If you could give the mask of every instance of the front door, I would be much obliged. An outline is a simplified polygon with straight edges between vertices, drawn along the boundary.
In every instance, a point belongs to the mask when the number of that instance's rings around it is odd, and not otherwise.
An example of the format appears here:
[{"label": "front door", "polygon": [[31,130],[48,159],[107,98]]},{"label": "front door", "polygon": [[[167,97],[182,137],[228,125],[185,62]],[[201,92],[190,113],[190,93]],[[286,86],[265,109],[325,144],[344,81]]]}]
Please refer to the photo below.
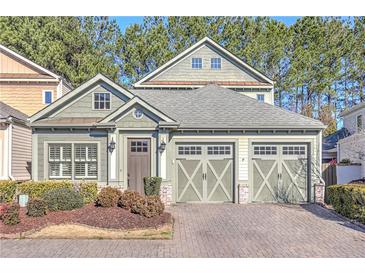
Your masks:
[{"label": "front door", "polygon": [[144,139],[135,138],[131,139],[128,139],[128,158],[127,163],[128,175],[127,173],[128,179],[128,189],[139,192],[139,193],[144,194],[144,185],[143,178],[149,176],[151,172],[150,161],[150,139]]}]

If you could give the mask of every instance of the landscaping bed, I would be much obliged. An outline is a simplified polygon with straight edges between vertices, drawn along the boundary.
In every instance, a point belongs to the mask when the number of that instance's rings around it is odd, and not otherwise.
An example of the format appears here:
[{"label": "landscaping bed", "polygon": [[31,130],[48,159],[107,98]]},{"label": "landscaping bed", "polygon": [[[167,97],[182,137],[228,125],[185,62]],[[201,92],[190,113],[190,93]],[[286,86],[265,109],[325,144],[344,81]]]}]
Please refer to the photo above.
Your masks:
[{"label": "landscaping bed", "polygon": [[[158,194],[160,178],[151,177],[147,180],[146,196],[133,191],[124,191],[111,187],[106,187],[98,191],[96,182],[85,182],[75,185],[68,181],[50,182],[27,182],[17,186],[12,182],[0,182],[0,238],[105,238],[110,239],[121,238],[168,239],[172,237],[172,217],[170,213],[163,212],[165,208]],[[30,197],[26,207],[20,208],[15,199],[16,192]]]},{"label": "landscaping bed", "polygon": [[26,208],[21,208],[19,213],[21,221],[19,224],[13,225],[6,225],[0,221],[0,234],[11,234],[40,229],[50,225],[55,225],[73,223],[82,224],[95,227],[113,229],[133,229],[156,228],[160,227],[171,222],[171,214],[164,212],[163,214],[149,218],[136,214],[134,214],[124,209],[116,207],[96,207],[93,205],[87,205],[82,208],[69,211],[60,211],[50,212],[46,215],[41,217],[31,217],[26,214]]}]

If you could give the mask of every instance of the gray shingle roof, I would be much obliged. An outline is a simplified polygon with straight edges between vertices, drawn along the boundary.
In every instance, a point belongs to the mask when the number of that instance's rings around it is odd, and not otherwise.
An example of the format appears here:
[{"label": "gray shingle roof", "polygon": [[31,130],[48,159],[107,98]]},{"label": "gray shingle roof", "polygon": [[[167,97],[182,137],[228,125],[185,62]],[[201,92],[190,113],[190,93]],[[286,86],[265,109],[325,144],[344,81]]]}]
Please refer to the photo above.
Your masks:
[{"label": "gray shingle roof", "polygon": [[28,117],[27,115],[4,103],[5,102],[0,101],[0,118],[4,118],[13,117],[20,120],[26,121]]},{"label": "gray shingle roof", "polygon": [[303,116],[266,103],[259,102],[255,99],[249,97],[238,93],[232,90],[220,87],[216,85],[208,85],[202,88],[193,90],[150,90],[136,89],[130,90],[135,94],[172,118],[180,123],[180,128],[191,128],[228,129],[232,128],[243,129],[259,129],[266,128],[275,129],[279,128],[292,129],[298,129],[323,128],[324,126],[320,121]]}]

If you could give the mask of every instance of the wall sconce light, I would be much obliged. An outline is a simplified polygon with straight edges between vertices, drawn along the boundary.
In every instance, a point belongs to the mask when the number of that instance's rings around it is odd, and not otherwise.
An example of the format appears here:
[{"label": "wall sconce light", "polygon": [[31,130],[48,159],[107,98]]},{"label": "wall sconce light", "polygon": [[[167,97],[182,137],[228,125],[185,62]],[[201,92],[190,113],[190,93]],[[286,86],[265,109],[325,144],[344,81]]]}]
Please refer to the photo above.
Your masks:
[{"label": "wall sconce light", "polygon": [[161,153],[166,149],[166,144],[164,140],[162,140],[160,144],[159,149]]},{"label": "wall sconce light", "polygon": [[114,150],[116,146],[116,144],[114,140],[112,139],[114,138],[112,138],[109,144],[109,151],[112,153]]}]

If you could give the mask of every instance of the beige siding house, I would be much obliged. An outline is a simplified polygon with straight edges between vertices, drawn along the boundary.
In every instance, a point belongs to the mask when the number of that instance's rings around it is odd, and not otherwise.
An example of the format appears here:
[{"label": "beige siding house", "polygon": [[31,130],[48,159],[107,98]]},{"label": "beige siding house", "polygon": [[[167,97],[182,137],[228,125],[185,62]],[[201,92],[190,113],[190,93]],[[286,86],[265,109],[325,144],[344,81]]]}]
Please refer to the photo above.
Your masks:
[{"label": "beige siding house", "polygon": [[1,101],[29,116],[35,113],[62,96],[71,90],[71,86],[61,77],[42,67],[4,46],[0,44],[0,101]]},{"label": "beige siding house", "polygon": [[26,124],[27,115],[1,102],[0,103],[0,179],[5,180],[16,180],[21,181],[30,179],[31,163],[31,129]]},{"label": "beige siding house", "polygon": [[135,84],[133,89],[127,90],[100,74],[29,118],[32,129],[32,175],[34,180],[52,179],[97,180],[100,184],[143,192],[143,176],[159,176],[163,178],[161,194],[165,203],[220,203],[279,202],[302,203],[323,201],[323,187],[318,176],[321,160],[321,138],[324,125],[319,121],[273,106],[273,82],[269,78],[243,62],[209,38],[205,38]]}]

